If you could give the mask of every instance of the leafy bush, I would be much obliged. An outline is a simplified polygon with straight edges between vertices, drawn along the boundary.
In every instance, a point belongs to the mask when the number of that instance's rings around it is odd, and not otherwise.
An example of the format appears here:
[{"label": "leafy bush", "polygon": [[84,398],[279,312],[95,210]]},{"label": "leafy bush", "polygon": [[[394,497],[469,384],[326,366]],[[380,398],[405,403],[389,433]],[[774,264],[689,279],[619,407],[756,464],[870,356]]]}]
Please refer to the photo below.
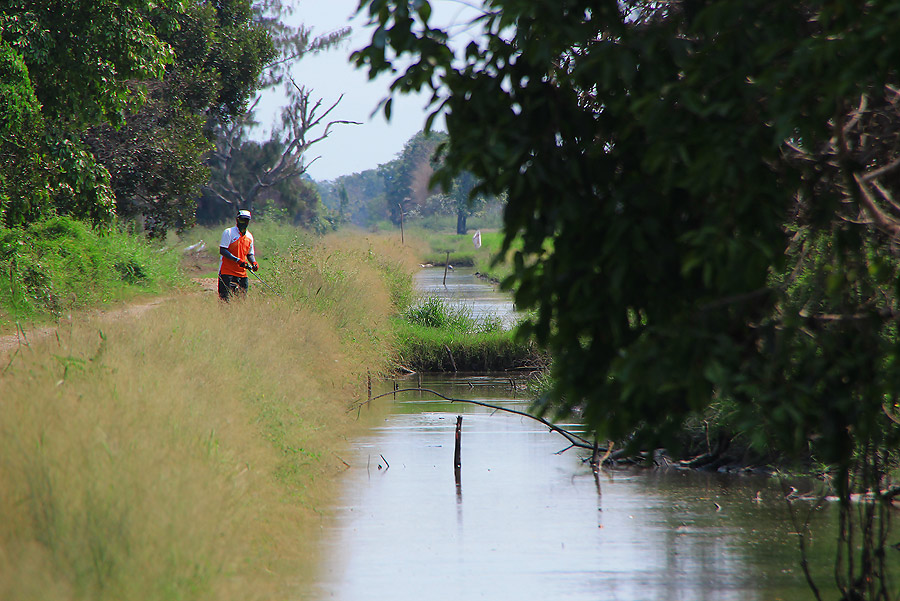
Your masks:
[{"label": "leafy bush", "polygon": [[39,139],[43,124],[38,101],[26,67],[20,55],[4,41],[0,41],[0,224],[14,225],[33,219],[45,210],[49,197],[47,193],[39,147]]},{"label": "leafy bush", "polygon": [[141,236],[118,231],[101,234],[84,223],[66,217],[59,216],[35,222],[26,227],[0,229],[0,324],[10,319],[51,317],[69,309],[85,307],[146,292],[157,292],[160,285],[170,285],[179,282],[177,255],[152,246]]}]

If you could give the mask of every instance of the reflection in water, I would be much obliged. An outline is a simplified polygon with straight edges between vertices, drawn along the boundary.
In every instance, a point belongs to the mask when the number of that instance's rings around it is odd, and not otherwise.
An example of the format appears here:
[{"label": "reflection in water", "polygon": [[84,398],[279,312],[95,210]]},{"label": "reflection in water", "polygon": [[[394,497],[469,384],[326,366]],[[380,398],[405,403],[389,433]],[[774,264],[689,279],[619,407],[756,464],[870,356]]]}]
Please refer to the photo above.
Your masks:
[{"label": "reflection in water", "polygon": [[462,415],[458,415],[456,423],[455,436],[454,465],[454,475],[456,487],[457,502],[460,504],[462,499],[461,474],[461,441]]},{"label": "reflection in water", "polygon": [[[670,471],[601,471],[596,480],[584,455],[572,450],[559,454],[569,443],[532,420],[467,404],[452,404],[423,393],[401,393],[385,423],[356,444],[351,469],[344,474],[342,503],[333,509],[325,534],[328,558],[318,588],[309,596],[316,601],[409,600],[663,600],[799,600],[812,598],[799,571],[796,545],[780,490],[768,479]],[[512,303],[469,274],[454,269],[444,289],[442,269],[425,270],[416,278],[420,291],[468,304],[474,315],[493,314],[511,322]],[[516,398],[524,383],[503,377],[468,374],[452,378],[414,376],[401,387],[425,386],[453,398],[475,399],[526,410],[528,406]],[[463,415],[459,478],[454,473],[456,417]],[[813,514],[812,529],[821,528],[834,514],[826,510]],[[827,555],[815,564],[825,582],[831,558]],[[391,469],[366,469],[383,458]]]},{"label": "reflection in water", "polygon": [[[601,496],[585,456],[572,451],[556,454],[569,444],[533,420],[472,406],[416,398],[396,403],[397,412],[370,436],[358,443],[352,469],[346,475],[345,494],[326,536],[332,557],[315,598],[351,601],[366,599],[539,599],[584,600],[609,599],[733,600],[810,598],[796,564],[796,548],[769,480],[683,472],[601,471]],[[469,397],[524,409],[522,401],[501,401],[495,396],[511,389],[506,379],[494,379],[495,388],[485,388],[490,379],[464,379],[456,384],[469,389]],[[453,480],[456,415],[464,415],[461,438],[461,467],[465,490]],[[366,472],[367,460],[383,455],[392,469]],[[422,384],[459,397],[428,379]],[[772,503],[754,503],[757,490]]]},{"label": "reflection in water", "polygon": [[500,318],[507,327],[512,326],[518,317],[508,294],[497,291],[495,287],[475,277],[473,268],[458,268],[448,272],[445,286],[443,282],[444,274],[443,268],[426,268],[418,272],[415,277],[415,286],[422,297],[436,296],[453,304],[468,308],[476,319],[491,316]]}]

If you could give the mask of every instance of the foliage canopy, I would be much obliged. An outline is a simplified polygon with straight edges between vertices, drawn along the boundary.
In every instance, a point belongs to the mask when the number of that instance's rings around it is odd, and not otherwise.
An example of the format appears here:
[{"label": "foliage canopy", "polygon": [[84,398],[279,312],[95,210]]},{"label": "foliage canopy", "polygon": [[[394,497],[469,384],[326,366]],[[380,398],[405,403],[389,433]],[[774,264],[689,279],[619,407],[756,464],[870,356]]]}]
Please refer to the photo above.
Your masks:
[{"label": "foliage canopy", "polygon": [[[506,247],[519,235],[525,244],[515,255],[516,273],[509,282],[521,307],[539,309],[529,328],[555,351],[560,379],[554,403],[570,409],[587,400],[587,416],[604,434],[621,439],[637,430],[665,434],[718,393],[778,398],[808,396],[804,378],[821,375],[821,368],[799,360],[798,372],[770,373],[764,387],[751,390],[746,368],[794,363],[798,354],[782,346],[859,336],[862,327],[890,361],[894,352],[892,337],[883,335],[892,322],[894,291],[895,269],[889,241],[894,232],[870,216],[854,177],[885,166],[894,158],[882,148],[849,147],[848,134],[862,135],[860,96],[876,98],[890,116],[897,98],[888,76],[900,44],[860,43],[866,39],[886,40],[900,3],[881,3],[860,15],[840,10],[841,2],[777,3],[763,10],[744,2],[494,2],[485,3],[484,38],[455,59],[445,45],[446,33],[430,28],[425,4],[389,3],[391,12],[376,9],[386,3],[368,3],[376,28],[371,44],[354,55],[374,73],[390,68],[393,58],[411,52],[417,60],[393,83],[395,92],[432,86],[438,108],[445,110],[450,137],[443,177],[468,169],[482,181],[480,188],[494,194],[508,193]],[[853,288],[848,269],[839,270],[817,306],[798,311],[796,266],[813,268],[806,244],[817,244],[821,266],[859,263],[854,282],[880,274],[865,290]],[[877,392],[862,383],[851,365],[829,357],[861,387],[853,390],[880,405],[898,382],[882,364]],[[821,416],[818,408],[784,417],[805,441]],[[837,344],[847,362],[858,363],[849,347]],[[846,435],[836,432],[825,448],[841,444]],[[813,324],[822,329],[817,337],[802,332]],[[553,252],[546,252],[546,239],[553,238]],[[823,320],[825,311],[841,319]]]},{"label": "foliage canopy", "polygon": [[[207,130],[216,123],[228,122],[243,112],[266,64],[276,56],[274,42],[250,0],[209,1],[147,0],[76,2],[37,2],[33,0],[9,0],[0,15],[0,56],[5,94],[0,131],[4,155],[14,157],[16,169],[0,168],[0,199],[4,226],[18,226],[56,212],[106,225],[115,215],[139,222],[151,236],[164,236],[168,229],[183,229],[191,224],[200,187],[209,177],[203,158],[210,149]],[[276,10],[281,3],[268,2],[265,6]]]},{"label": "foliage canopy", "polygon": [[[859,487],[880,490],[900,439],[898,424],[898,258],[900,163],[899,2],[691,0],[678,1],[486,0],[479,22],[485,34],[454,57],[445,31],[432,26],[429,2],[363,0],[373,27],[371,42],[354,56],[372,75],[399,68],[392,92],[431,89],[435,112],[444,111],[450,140],[440,177],[447,179],[467,170],[477,176],[481,192],[509,195],[505,218],[505,250],[519,237],[514,273],[507,281],[520,308],[537,310],[525,329],[547,345],[554,356],[556,385],[543,408],[564,413],[579,410],[599,435],[636,444],[670,444],[685,420],[723,399],[735,404],[746,431],[761,443],[798,454],[810,451],[837,468],[836,487],[846,500],[853,466],[871,468]],[[886,598],[865,575],[838,580],[845,597]],[[865,573],[878,563],[870,557],[856,566]]]}]

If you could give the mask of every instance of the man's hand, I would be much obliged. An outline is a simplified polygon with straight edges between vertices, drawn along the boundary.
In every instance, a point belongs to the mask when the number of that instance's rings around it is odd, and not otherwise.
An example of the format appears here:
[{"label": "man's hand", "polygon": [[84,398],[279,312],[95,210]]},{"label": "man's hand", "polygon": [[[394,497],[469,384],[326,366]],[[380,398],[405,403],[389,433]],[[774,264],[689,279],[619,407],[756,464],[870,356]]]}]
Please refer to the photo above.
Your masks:
[{"label": "man's hand", "polygon": [[245,269],[250,268],[250,266],[247,262],[240,260],[239,259],[238,263],[240,267]]},{"label": "man's hand", "polygon": [[253,262],[252,265],[252,271],[255,272],[258,270],[258,264],[257,262]]}]

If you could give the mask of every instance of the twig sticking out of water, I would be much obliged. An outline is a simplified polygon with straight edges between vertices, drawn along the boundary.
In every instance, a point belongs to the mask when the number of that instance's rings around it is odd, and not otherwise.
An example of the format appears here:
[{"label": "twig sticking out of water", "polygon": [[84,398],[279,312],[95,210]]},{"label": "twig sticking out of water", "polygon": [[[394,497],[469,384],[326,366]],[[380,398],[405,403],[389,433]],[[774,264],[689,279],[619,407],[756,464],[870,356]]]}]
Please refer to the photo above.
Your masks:
[{"label": "twig sticking out of water", "polygon": [[455,441],[454,464],[455,469],[458,470],[461,468],[461,437],[462,415],[458,415],[457,418],[455,436]]},{"label": "twig sticking out of water", "polygon": [[462,415],[458,415],[456,423],[455,440],[454,465],[454,472],[456,488],[458,497],[461,495],[461,439]]}]

